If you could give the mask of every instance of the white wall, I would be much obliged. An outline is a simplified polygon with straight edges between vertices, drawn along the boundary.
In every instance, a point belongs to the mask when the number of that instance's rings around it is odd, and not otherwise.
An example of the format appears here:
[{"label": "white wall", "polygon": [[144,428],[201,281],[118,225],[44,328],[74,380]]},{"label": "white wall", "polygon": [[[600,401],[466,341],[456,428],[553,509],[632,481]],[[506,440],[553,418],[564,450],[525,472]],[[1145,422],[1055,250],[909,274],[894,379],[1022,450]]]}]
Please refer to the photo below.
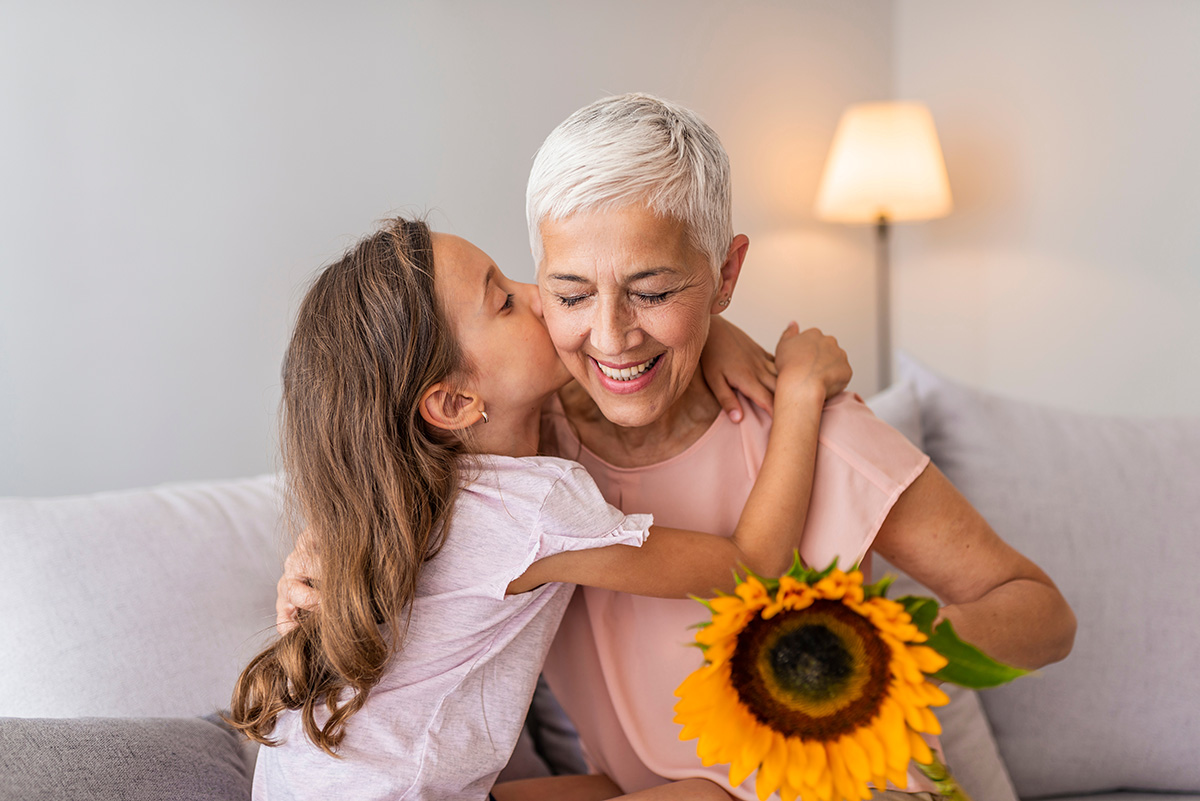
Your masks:
[{"label": "white wall", "polygon": [[895,9],[895,84],[897,97],[928,101],[938,126],[957,207],[948,219],[898,229],[893,253],[896,343],[933,367],[969,383],[1040,402],[1089,411],[1137,414],[1200,414],[1200,90],[1200,3],[1177,0],[1077,0],[962,3],[945,0],[898,0]]},{"label": "white wall", "polygon": [[702,1],[573,3],[545,2],[267,3],[159,3],[118,0],[104,3],[6,2],[0,33],[0,495],[72,493],[186,479],[233,477],[271,469],[279,360],[303,279],[391,211],[432,209],[434,226],[467,236],[490,252],[511,275],[532,278],[522,216],[524,184],[531,156],[546,133],[572,110],[606,93],[640,90],[668,96],[700,111],[721,134],[734,162],[737,226],[752,237],[751,258],[730,313],[761,341],[771,343],[791,317],[838,333],[859,370],[858,389],[870,392],[874,373],[870,237],[860,230],[813,224],[810,208],[829,137],[845,103],[890,95],[892,3],[867,0],[791,3]]}]

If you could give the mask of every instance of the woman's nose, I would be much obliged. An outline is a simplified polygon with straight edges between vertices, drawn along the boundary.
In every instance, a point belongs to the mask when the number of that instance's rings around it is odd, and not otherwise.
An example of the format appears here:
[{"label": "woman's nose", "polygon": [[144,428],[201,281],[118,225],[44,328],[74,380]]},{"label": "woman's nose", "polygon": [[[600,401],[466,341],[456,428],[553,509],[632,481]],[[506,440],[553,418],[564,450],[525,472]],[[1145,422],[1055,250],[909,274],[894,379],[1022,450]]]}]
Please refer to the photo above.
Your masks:
[{"label": "woman's nose", "polygon": [[630,322],[622,304],[614,299],[601,297],[592,321],[591,338],[593,347],[599,354],[616,357],[624,353],[628,343]]}]

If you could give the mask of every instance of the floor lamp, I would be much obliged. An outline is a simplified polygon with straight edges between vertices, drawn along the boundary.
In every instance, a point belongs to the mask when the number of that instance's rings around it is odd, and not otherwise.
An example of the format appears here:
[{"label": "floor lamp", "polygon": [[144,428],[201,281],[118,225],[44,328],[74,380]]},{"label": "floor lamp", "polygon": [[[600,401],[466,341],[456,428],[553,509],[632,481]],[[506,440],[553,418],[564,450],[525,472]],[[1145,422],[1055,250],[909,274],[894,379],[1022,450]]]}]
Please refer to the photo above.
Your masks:
[{"label": "floor lamp", "polygon": [[924,104],[912,102],[882,102],[851,105],[842,114],[827,158],[815,206],[816,216],[821,220],[843,223],[874,223],[876,230],[876,258],[877,324],[879,359],[879,390],[891,384],[890,269],[888,255],[888,232],[891,223],[934,219],[950,214],[952,204],[947,172],[931,114]]}]

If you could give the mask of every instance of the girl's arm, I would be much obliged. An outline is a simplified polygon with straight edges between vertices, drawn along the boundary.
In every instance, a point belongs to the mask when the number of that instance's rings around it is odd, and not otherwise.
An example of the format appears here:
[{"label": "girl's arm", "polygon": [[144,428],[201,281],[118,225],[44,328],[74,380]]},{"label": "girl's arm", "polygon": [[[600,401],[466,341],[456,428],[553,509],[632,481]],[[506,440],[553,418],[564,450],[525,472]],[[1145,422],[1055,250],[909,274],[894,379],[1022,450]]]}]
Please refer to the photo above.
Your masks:
[{"label": "girl's arm", "polygon": [[739,392],[768,413],[772,413],[777,371],[774,356],[739,328],[720,315],[712,315],[710,331],[701,355],[700,366],[706,383],[732,421],[738,424],[744,417],[737,393]]},{"label": "girl's arm", "polygon": [[508,588],[510,593],[524,592],[548,582],[575,583],[658,597],[685,597],[733,587],[733,568],[740,565],[762,575],[777,576],[789,569],[805,522],[812,486],[821,414],[826,397],[841,391],[849,381],[851,373],[845,354],[833,339],[813,329],[800,333],[794,323],[783,333],[776,356],[778,371],[774,421],[763,464],[732,538],[654,526],[642,547],[617,546],[559,553],[536,562]]}]

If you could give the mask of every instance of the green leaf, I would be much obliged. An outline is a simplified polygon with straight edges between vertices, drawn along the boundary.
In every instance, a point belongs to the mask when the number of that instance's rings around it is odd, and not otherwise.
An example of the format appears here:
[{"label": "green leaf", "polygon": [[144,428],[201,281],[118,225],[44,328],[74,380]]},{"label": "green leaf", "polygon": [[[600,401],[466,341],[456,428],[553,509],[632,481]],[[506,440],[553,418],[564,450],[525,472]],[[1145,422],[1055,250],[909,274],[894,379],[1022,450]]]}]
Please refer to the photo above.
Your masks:
[{"label": "green leaf", "polygon": [[802,577],[807,570],[802,561],[797,550],[793,549],[793,562],[791,566],[783,575],[794,579],[798,581],[803,581]]},{"label": "green leaf", "polygon": [[974,646],[964,642],[959,638],[949,620],[943,620],[937,627],[926,644],[949,660],[948,665],[933,675],[933,678],[972,689],[986,689],[1001,685],[1028,674],[1029,671],[1004,664],[991,658]]},{"label": "green leaf", "polygon": [[908,595],[900,598],[896,601],[901,604],[919,630],[927,636],[933,635],[932,625],[937,616],[940,607],[936,600],[928,597]]},{"label": "green leaf", "polygon": [[864,594],[864,598],[868,599],[878,597],[886,597],[886,594],[892,584],[896,580],[896,576],[892,574],[887,574],[879,580],[863,587]]}]

